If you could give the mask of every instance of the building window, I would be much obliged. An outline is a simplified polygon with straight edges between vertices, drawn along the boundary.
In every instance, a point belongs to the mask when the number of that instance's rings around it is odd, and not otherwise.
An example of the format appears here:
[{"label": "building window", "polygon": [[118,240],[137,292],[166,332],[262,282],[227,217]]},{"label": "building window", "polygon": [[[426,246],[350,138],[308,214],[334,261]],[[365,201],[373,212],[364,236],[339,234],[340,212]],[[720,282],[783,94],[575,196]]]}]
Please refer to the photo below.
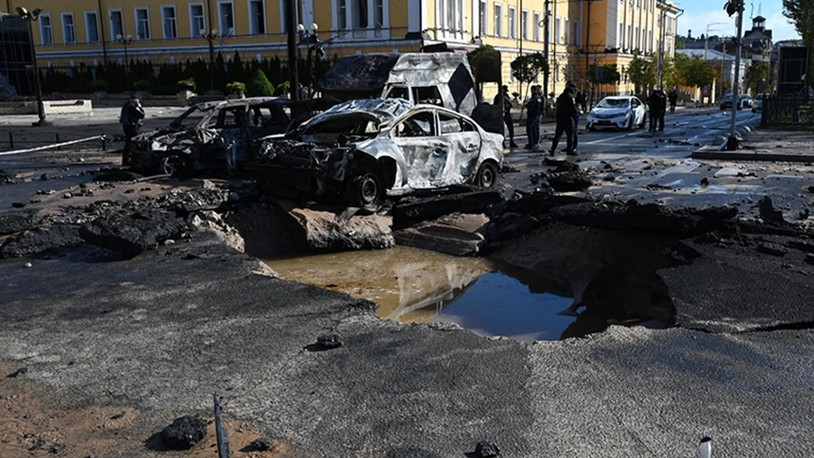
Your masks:
[{"label": "building window", "polygon": [[249,17],[250,33],[253,35],[261,35],[266,33],[265,20],[265,15],[264,0],[249,0]]},{"label": "building window", "polygon": [[445,0],[439,3],[440,9],[439,17],[441,17],[443,21],[442,28],[449,30],[457,31],[463,29],[462,13],[463,7],[462,0]]},{"label": "building window", "polygon": [[190,37],[198,37],[208,32],[207,31],[203,4],[189,4],[190,22]]},{"label": "building window", "polygon": [[533,27],[533,40],[537,42],[541,41],[540,40],[540,15],[537,11],[533,15],[534,22]]},{"label": "building window", "polygon": [[623,43],[624,37],[624,26],[622,22],[620,22],[619,25],[619,29],[618,36],[617,41],[618,39],[618,46],[616,46],[620,49],[624,47]]},{"label": "building window", "polygon": [[235,36],[235,30],[233,8],[233,4],[230,2],[223,2],[218,4],[219,19],[220,31],[223,36]]},{"label": "building window", "polygon": [[554,34],[554,40],[551,40],[555,43],[560,43],[561,41],[561,19],[560,17],[556,17],[555,21]]},{"label": "building window", "polygon": [[517,24],[516,23],[516,11],[514,7],[509,7],[509,11],[508,26],[509,37],[515,39],[516,37]]},{"label": "building window", "polygon": [[148,40],[151,38],[150,31],[149,16],[149,12],[147,8],[137,8],[135,11],[137,39],[140,40]]},{"label": "building window", "polygon": [[97,12],[85,12],[86,34],[87,41],[90,43],[99,43],[99,31],[97,17]]},{"label": "building window", "polygon": [[353,0],[353,28],[368,28],[368,4],[367,0]]},{"label": "building window", "polygon": [[482,37],[487,35],[488,27],[487,3],[486,0],[481,0],[479,3],[479,26],[480,36]]},{"label": "building window", "polygon": [[173,39],[178,38],[176,16],[176,11],[174,6],[162,6],[161,9],[162,14],[163,32],[163,37],[166,39]]},{"label": "building window", "polygon": [[72,44],[76,42],[74,20],[73,13],[63,13],[61,17],[63,26],[63,38],[65,44]]},{"label": "building window", "polygon": [[627,29],[627,33],[628,35],[626,44],[625,48],[630,48],[632,47],[633,39],[633,35],[632,26],[628,24]]},{"label": "building window", "polygon": [[520,26],[521,32],[521,39],[524,40],[528,40],[528,31],[527,27],[528,21],[528,11],[522,11],[521,14],[521,22]]},{"label": "building window", "polygon": [[634,43],[633,48],[635,49],[639,49],[640,47],[640,35],[639,28],[635,26],[634,31]]},{"label": "building window", "polygon": [[39,19],[42,45],[53,45],[53,40],[51,20],[50,15],[40,15]]},{"label": "building window", "polygon": [[582,46],[581,31],[579,21],[574,21],[573,28],[573,44],[578,47]]},{"label": "building window", "polygon": [[494,6],[494,34],[499,37],[502,36],[502,5],[496,4]]},{"label": "building window", "polygon": [[122,10],[110,10],[110,20],[111,36],[114,40],[118,35],[124,36],[123,21]]},{"label": "building window", "polygon": [[384,28],[385,22],[384,0],[374,0],[374,28],[379,29]]},{"label": "building window", "polygon": [[347,15],[348,7],[347,2],[350,0],[339,0],[338,15],[338,29],[348,29]]},{"label": "building window", "polygon": [[572,44],[570,32],[571,33],[570,23],[570,19],[566,17],[565,22],[565,43],[567,44]]}]

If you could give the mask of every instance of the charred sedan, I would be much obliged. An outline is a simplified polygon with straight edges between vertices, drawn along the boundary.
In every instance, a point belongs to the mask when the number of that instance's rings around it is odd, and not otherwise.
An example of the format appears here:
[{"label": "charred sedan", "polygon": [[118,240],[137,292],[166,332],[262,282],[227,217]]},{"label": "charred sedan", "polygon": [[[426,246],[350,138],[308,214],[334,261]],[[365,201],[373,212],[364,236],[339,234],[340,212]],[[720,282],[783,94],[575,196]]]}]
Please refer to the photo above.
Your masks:
[{"label": "charred sedan", "polygon": [[312,195],[340,197],[352,205],[371,210],[377,209],[384,197],[404,195],[421,190],[434,190],[460,184],[469,184],[488,189],[495,185],[503,158],[502,135],[486,132],[469,117],[439,106],[414,104],[404,99],[375,99],[344,102],[316,116],[282,139],[271,139],[264,143],[258,161],[251,167],[260,172],[265,182],[285,191],[294,190]]},{"label": "charred sedan", "polygon": [[272,134],[284,133],[290,121],[286,99],[267,97],[255,97],[202,103],[192,107],[170,123],[167,128],[144,133],[134,138],[130,167],[149,173],[160,173],[174,175],[201,170],[233,170],[257,155],[260,139]]}]

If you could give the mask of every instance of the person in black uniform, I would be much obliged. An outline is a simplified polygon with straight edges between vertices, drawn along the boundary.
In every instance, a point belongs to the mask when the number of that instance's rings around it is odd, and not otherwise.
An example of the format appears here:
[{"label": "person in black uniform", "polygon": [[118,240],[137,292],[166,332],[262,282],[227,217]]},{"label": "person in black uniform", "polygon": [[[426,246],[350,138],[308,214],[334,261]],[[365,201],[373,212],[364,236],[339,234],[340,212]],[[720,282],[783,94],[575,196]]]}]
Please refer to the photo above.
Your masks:
[{"label": "person in black uniform", "polygon": [[508,86],[504,85],[499,93],[495,96],[494,104],[502,103],[503,111],[503,119],[507,130],[510,143],[510,147],[514,148],[519,146],[514,142],[514,124],[511,112],[512,107],[512,103],[509,91]]},{"label": "person in black uniform", "polygon": [[566,147],[565,152],[569,155],[576,155],[574,143],[574,138],[576,127],[575,123],[579,115],[574,98],[575,86],[572,84],[567,84],[565,89],[556,100],[556,126],[549,155],[554,156],[561,136],[564,132],[566,135]]}]

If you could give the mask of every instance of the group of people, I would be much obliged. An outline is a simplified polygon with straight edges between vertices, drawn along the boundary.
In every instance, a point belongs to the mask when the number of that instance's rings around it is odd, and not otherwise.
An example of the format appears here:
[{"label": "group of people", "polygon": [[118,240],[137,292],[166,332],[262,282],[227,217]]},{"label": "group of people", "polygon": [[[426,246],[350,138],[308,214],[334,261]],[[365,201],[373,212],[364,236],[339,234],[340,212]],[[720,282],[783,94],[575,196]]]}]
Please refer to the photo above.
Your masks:
[{"label": "group of people", "polygon": [[[576,85],[569,81],[564,91],[556,100],[556,126],[550,154],[554,155],[560,139],[565,133],[567,146],[564,152],[569,155],[575,155],[577,146],[577,133],[579,120],[582,112],[579,107],[584,107],[586,101],[584,95],[578,91]],[[535,149],[540,143],[540,127],[546,107],[541,85],[532,85],[530,89],[530,95],[524,104],[526,112],[526,132],[528,140],[526,149]],[[508,87],[504,85],[501,92],[495,97],[495,104],[502,102],[503,108],[503,119],[506,126],[510,147],[518,147],[514,140],[514,121],[511,113],[512,107],[512,101]]]}]

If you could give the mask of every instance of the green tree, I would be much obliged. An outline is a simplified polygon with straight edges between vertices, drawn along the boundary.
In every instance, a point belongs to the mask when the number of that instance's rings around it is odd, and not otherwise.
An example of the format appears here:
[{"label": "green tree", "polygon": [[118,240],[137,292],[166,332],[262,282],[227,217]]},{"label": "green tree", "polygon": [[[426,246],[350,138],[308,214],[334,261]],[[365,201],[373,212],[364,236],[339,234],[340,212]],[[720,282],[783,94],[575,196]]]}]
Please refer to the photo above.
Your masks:
[{"label": "green tree", "polygon": [[653,87],[656,83],[657,69],[652,56],[642,57],[637,50],[627,67],[627,73],[630,80],[634,85],[635,89],[635,93],[640,94],[644,93],[646,89]]},{"label": "green tree", "polygon": [[617,83],[622,79],[616,64],[607,64],[599,66],[595,64],[592,64],[589,69],[588,79],[590,83],[599,84],[613,84]]},{"label": "green tree", "polygon": [[814,48],[814,0],[783,0],[782,4],[784,9],[783,14],[793,22],[797,31],[800,35],[805,46],[809,48]]},{"label": "green tree", "polygon": [[715,73],[711,65],[699,56],[687,56],[683,54],[676,54],[675,59],[675,76],[677,81],[687,86],[695,87],[699,87],[711,84],[713,81]]},{"label": "green tree", "polygon": [[764,92],[770,92],[771,88],[771,83],[769,80],[769,66],[767,62],[754,60],[746,70],[744,77],[744,84],[746,89],[750,91],[752,95]]},{"label": "green tree", "polygon": [[532,54],[527,54],[521,55],[511,62],[510,66],[512,70],[512,76],[516,79],[521,82],[521,86],[520,90],[522,94],[522,83],[530,83],[536,80],[539,76],[541,72],[546,74],[548,70],[548,65],[544,57],[540,52]]},{"label": "green tree", "polygon": [[249,80],[246,87],[248,96],[273,96],[275,90],[274,86],[268,79],[265,74],[261,69],[257,69]]}]

